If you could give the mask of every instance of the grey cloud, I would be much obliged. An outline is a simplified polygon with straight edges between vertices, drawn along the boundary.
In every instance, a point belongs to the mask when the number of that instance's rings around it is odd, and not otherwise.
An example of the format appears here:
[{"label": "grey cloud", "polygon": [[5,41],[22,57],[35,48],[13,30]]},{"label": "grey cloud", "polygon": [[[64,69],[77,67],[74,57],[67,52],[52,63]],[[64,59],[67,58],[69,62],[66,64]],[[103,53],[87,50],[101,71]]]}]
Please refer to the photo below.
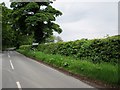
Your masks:
[{"label": "grey cloud", "polygon": [[[61,7],[58,7],[56,4],[55,8],[56,6],[61,12],[62,10],[63,15],[56,20],[63,23],[66,23],[69,22],[67,23],[72,22],[76,22],[82,19],[86,18],[87,14],[87,11],[89,11],[89,8],[80,3],[71,3],[73,4],[69,3],[63,3],[61,4],[60,2]],[[87,8],[82,8],[85,7]]]},{"label": "grey cloud", "polygon": [[61,23],[67,23],[72,22],[76,22],[85,18],[86,16],[85,12],[72,12],[70,13],[63,16],[65,17],[58,18],[57,21],[59,21]]},{"label": "grey cloud", "polygon": [[[59,35],[66,41],[73,40],[74,40],[82,38],[100,38],[106,36],[107,34],[111,35],[115,35],[118,34],[118,17],[117,10],[118,12],[117,2],[101,2],[97,3],[93,2],[91,3],[72,3],[73,5],[70,4],[69,8],[65,9],[66,7],[65,3],[63,3],[63,7],[62,8],[64,7],[63,14],[64,12],[63,16],[58,18],[57,21],[60,25],[63,30],[63,33]],[[69,6],[69,3],[68,4]]]}]

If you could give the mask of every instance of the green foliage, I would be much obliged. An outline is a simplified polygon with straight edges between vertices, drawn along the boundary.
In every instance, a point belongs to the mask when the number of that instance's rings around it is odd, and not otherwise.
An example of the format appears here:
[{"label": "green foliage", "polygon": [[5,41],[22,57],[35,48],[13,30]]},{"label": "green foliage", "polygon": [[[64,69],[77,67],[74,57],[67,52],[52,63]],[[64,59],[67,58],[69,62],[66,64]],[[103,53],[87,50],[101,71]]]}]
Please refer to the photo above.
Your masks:
[{"label": "green foliage", "polygon": [[[14,29],[19,31],[23,34],[27,35],[28,34],[34,33],[34,36],[35,42],[39,42],[40,43],[44,42],[46,38],[51,37],[49,36],[53,35],[53,31],[60,33],[62,32],[62,31],[59,25],[54,22],[56,19],[56,17],[62,15],[62,13],[58,10],[57,10],[50,5],[50,2],[12,2],[11,4],[11,8],[13,8],[13,13],[12,11],[11,18],[15,21],[12,24]],[[45,8],[42,7],[44,6]]]},{"label": "green foliage", "polygon": [[22,47],[21,45],[19,49],[27,51],[30,50],[31,46],[32,45],[22,45]]},{"label": "green foliage", "polygon": [[55,41],[55,36],[51,35],[51,36],[45,39],[45,43],[50,43]]},{"label": "green foliage", "polygon": [[20,45],[28,44],[32,44],[33,39],[33,35],[32,34],[30,35],[25,35],[21,33],[18,29],[16,30],[14,30],[14,27],[16,26],[13,25],[14,21],[11,17],[11,14],[13,10],[12,9],[8,9],[3,2],[1,5],[0,3],[0,7],[2,10],[1,9],[2,13],[0,13],[1,19],[2,17],[2,23],[1,21],[2,27],[2,46],[3,50],[6,48],[12,47],[16,46],[15,47],[19,48]]},{"label": "green foliage", "polygon": [[108,84],[119,85],[119,78],[120,78],[118,73],[119,71],[119,67],[117,63],[119,63],[118,61],[120,53],[118,50],[119,50],[119,44],[120,40],[119,35],[115,36],[114,36],[103,39],[95,39],[91,40],[83,39],[75,41],[65,42],[54,43],[46,44],[42,44],[37,47],[36,50],[33,51],[29,48],[32,46],[21,46],[20,50],[19,48],[19,52],[20,52],[27,56],[34,58],[38,60],[42,60],[42,61],[54,66],[67,70],[73,73],[93,79],[102,81]]},{"label": "green foliage", "polygon": [[40,44],[37,49],[40,51],[51,54],[58,54],[62,55],[69,56],[73,57],[77,59],[89,58],[89,60],[95,63],[108,62],[110,62],[116,64],[118,63],[118,59],[120,56],[120,52],[118,51],[120,48],[119,46],[120,42],[120,36],[118,35],[119,36],[110,37],[103,39],[95,39],[91,40],[83,39],[75,41],[65,42],[56,43],[44,44]]},{"label": "green foliage", "polygon": [[0,8],[2,8],[1,12],[2,11],[2,13],[0,13],[0,15],[2,19],[1,18],[2,23],[1,21],[2,27],[1,26],[2,30],[2,47],[4,50],[4,48],[13,46],[14,38],[15,38],[14,33],[13,29],[12,31],[10,24],[9,26],[10,21],[9,17],[9,13],[11,13],[11,10],[6,7],[5,4],[6,3],[1,3],[0,6]]},{"label": "green foliage", "polygon": [[42,52],[38,51],[34,51],[30,50],[30,46],[21,46],[19,50],[18,51],[23,54],[30,57],[35,58],[37,60],[41,60],[46,63],[59,68],[62,68],[71,72],[75,74],[76,74],[87,77],[92,79],[99,80],[100,80],[108,84],[116,85],[120,85],[118,83],[118,65],[113,65],[108,63],[94,64],[93,63],[88,61],[87,59],[81,60],[77,60],[73,58],[67,56],[66,58],[66,56],[62,56],[57,54],[57,55],[46,54]]}]

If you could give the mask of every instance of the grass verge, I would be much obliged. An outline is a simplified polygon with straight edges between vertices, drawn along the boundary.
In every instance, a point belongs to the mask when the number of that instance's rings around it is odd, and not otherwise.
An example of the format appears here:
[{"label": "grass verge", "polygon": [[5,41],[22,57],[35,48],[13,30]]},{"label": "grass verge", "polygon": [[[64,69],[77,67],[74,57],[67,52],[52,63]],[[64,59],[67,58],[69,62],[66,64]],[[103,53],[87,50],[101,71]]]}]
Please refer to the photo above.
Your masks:
[{"label": "grass verge", "polygon": [[25,50],[20,49],[18,50],[17,51],[29,57],[31,57],[37,60],[40,60],[48,64],[50,64],[57,67],[62,68],[66,70],[75,74],[76,74],[90,78],[95,80],[99,80],[103,82],[104,83],[115,86],[119,86],[118,81],[118,65],[113,65],[109,63],[93,64],[94,63],[87,61],[89,60],[77,60],[73,58],[59,55],[46,54],[42,52],[39,51]]}]

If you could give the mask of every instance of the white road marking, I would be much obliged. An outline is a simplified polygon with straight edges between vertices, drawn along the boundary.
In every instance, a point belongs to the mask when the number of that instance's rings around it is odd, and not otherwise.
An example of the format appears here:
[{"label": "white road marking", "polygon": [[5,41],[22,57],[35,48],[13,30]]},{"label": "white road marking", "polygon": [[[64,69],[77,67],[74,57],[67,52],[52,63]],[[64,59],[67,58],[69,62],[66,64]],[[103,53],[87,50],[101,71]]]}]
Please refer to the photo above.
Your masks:
[{"label": "white road marking", "polygon": [[20,82],[17,81],[16,83],[18,88],[20,89],[18,90],[22,90],[20,83]]},{"label": "white road marking", "polygon": [[12,69],[14,70],[14,67],[11,60],[10,59],[10,64]]},{"label": "white road marking", "polygon": [[9,59],[10,57],[10,55],[8,54]]}]

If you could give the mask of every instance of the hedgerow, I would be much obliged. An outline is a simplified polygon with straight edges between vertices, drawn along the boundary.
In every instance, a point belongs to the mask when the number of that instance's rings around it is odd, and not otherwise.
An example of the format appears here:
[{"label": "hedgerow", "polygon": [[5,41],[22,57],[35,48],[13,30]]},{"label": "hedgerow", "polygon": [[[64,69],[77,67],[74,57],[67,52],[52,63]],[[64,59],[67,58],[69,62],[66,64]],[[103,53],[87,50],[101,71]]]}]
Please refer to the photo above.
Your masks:
[{"label": "hedgerow", "polygon": [[93,40],[83,39],[74,41],[64,42],[54,43],[44,44],[40,44],[37,48],[38,51],[41,51],[45,53],[52,54],[59,54],[67,56],[69,56],[73,57],[77,59],[81,59],[82,61],[82,58],[89,58],[89,60],[95,63],[106,62],[111,62],[115,64],[119,63],[118,62],[118,58],[120,57],[120,50],[119,52],[120,48],[119,46],[120,42],[120,35],[115,36],[109,37],[102,39],[91,39]]},{"label": "hedgerow", "polygon": [[[30,45],[24,45],[20,47],[19,52],[29,57],[35,58],[37,60],[41,60],[44,62],[57,67],[62,68],[76,74],[88,77],[89,78],[102,81],[108,84],[118,85],[120,84],[119,69],[118,61],[120,54],[120,50],[119,52],[120,46],[119,48],[120,40],[119,35],[117,36],[115,36],[102,39],[93,39],[91,40],[83,39],[75,41],[66,42],[54,43],[45,44],[41,44],[36,48],[32,49],[34,48]],[[53,55],[54,54],[56,55]]]}]

